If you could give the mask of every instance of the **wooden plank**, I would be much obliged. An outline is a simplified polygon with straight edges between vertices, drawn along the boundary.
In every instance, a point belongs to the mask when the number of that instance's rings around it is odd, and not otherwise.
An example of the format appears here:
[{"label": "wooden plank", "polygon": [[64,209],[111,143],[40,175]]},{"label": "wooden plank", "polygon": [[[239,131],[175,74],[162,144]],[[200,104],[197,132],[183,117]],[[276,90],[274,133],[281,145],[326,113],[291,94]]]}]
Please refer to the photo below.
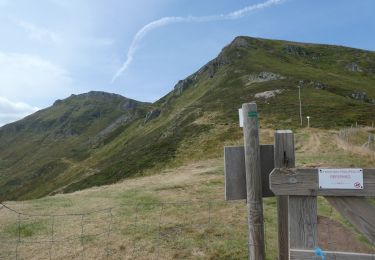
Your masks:
[{"label": "wooden plank", "polygon": [[[286,168],[295,167],[294,139],[293,131],[288,130],[280,130],[275,132],[274,165],[280,168]],[[289,233],[288,214],[289,200],[288,196],[277,196],[277,208],[278,230],[278,240],[279,260],[289,260]]]},{"label": "wooden plank", "polygon": [[[224,148],[224,161],[225,183],[225,200],[239,200],[246,199],[246,172],[245,165],[244,146],[228,146]],[[269,175],[274,168],[274,145],[260,145],[261,170],[262,178],[262,189],[263,197],[273,197],[274,195],[269,186]]]},{"label": "wooden plank", "polygon": [[318,184],[318,169],[283,169],[275,168],[270,175],[270,185],[271,189],[276,195],[280,195],[321,196],[356,196],[375,197],[375,169],[364,169],[363,171],[364,189],[319,189]]},{"label": "wooden plank", "polygon": [[358,197],[325,197],[334,208],[343,216],[361,233],[369,240],[369,242],[375,245],[375,208],[369,201],[364,198]]},{"label": "wooden plank", "polygon": [[274,166],[274,145],[270,144],[266,145],[260,145],[260,152],[261,166],[262,186],[262,191],[263,197],[274,197],[275,195],[271,190],[269,184],[269,178],[270,174],[275,167]]},{"label": "wooden plank", "polygon": [[[353,253],[349,252],[331,251],[324,251],[325,255],[325,260],[374,260],[375,258],[375,254]],[[312,250],[305,250],[291,249],[290,252],[290,260],[319,260],[323,259],[319,256],[316,256],[314,251]]]},{"label": "wooden plank", "polygon": [[289,196],[289,241],[291,249],[314,249],[317,245],[317,198],[312,196]]},{"label": "wooden plank", "polygon": [[239,200],[246,199],[246,172],[245,167],[244,146],[231,146],[229,147],[224,147],[224,162],[225,184],[225,200]]},{"label": "wooden plank", "polygon": [[289,210],[289,196],[277,196],[277,229],[278,235],[277,233],[278,243],[278,250],[279,260],[289,260],[289,218],[288,214]]},{"label": "wooden plank", "polygon": [[262,196],[262,182],[260,166],[260,152],[259,141],[258,118],[256,103],[248,103],[242,105],[244,124],[243,130],[244,138],[245,164],[246,176],[248,219],[249,239],[248,243],[249,247],[249,260],[265,260],[264,230]]}]

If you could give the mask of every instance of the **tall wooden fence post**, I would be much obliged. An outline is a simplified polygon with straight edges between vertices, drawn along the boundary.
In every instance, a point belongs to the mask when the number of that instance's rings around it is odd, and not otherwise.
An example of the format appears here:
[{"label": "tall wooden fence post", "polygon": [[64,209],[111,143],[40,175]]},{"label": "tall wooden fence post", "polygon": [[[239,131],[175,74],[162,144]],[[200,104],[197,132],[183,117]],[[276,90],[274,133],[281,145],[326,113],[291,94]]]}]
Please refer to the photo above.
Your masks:
[{"label": "tall wooden fence post", "polygon": [[[294,196],[290,195],[288,199],[288,211],[289,219],[288,223],[289,227],[289,249],[314,249],[317,245],[317,196]],[[288,167],[295,167],[294,162]],[[294,143],[293,145],[293,160],[294,158]],[[286,157],[287,161],[290,158]],[[293,179],[289,180],[292,181]]]},{"label": "tall wooden fence post", "polygon": [[[275,132],[274,160],[275,168],[294,168],[295,166],[294,139],[294,135],[292,131],[288,130],[279,130]],[[289,260],[289,235],[288,212],[288,196],[277,196],[277,205],[278,227],[278,240],[279,260]]]},{"label": "tall wooden fence post", "polygon": [[256,103],[247,103],[242,105],[244,124],[243,130],[244,136],[245,165],[246,171],[247,206],[248,211],[249,255],[249,260],[265,260],[264,230],[262,196],[262,184],[260,164],[259,130],[258,129],[259,125],[257,109]]}]

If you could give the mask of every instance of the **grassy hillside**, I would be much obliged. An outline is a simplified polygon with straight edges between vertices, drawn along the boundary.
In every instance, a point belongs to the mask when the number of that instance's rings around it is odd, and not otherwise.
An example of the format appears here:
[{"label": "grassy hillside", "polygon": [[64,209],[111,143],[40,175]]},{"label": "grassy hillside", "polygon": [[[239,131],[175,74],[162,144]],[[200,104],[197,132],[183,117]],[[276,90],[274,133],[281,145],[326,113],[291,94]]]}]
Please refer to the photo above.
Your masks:
[{"label": "grassy hillside", "polygon": [[[100,92],[92,92],[81,95],[73,95],[65,100],[59,100],[51,107],[40,111],[22,120],[5,126],[0,129],[0,199],[5,198],[12,199],[28,197],[38,197],[43,196],[71,182],[78,174],[93,174],[97,170],[87,167],[81,168],[81,163],[91,156],[96,150],[119,134],[119,130],[125,128],[134,121],[144,117],[147,111],[148,104],[128,99],[118,95]],[[77,169],[69,176],[68,169]]]},{"label": "grassy hillside", "polygon": [[[125,124],[115,125],[110,134],[91,145],[87,145],[104,129],[120,116],[123,111],[110,118],[103,114],[100,124],[93,124],[90,120],[80,127],[80,120],[76,121],[77,125],[71,130],[76,136],[55,144],[55,138],[49,138],[28,130],[21,134],[16,131],[4,131],[26,122],[31,125],[39,117],[34,115],[15,124],[0,129],[0,144],[3,148],[0,153],[0,183],[1,191],[0,198],[33,198],[57,191],[70,192],[98,185],[109,184],[128,177],[143,174],[148,169],[160,169],[166,166],[177,166],[187,162],[205,158],[215,158],[221,155],[223,144],[237,142],[243,134],[238,126],[237,110],[243,103],[255,100],[259,106],[261,127],[274,129],[299,127],[298,85],[300,86],[304,117],[310,115],[312,127],[325,129],[349,126],[356,123],[369,126],[375,119],[375,52],[335,46],[297,43],[244,37],[237,37],[233,42],[224,48],[217,58],[204,65],[200,70],[183,80],[179,81],[170,93],[150,106],[143,104],[135,118]],[[51,153],[51,148],[69,145],[70,153]],[[44,112],[59,111],[58,104]],[[54,155],[49,161],[40,158],[48,155]],[[81,102],[89,115],[92,110]],[[32,184],[27,185],[27,180],[34,180]],[[71,116],[67,114],[67,119],[71,121]],[[33,188],[22,188],[26,185]]]},{"label": "grassy hillside", "polygon": [[[60,194],[39,199],[19,202],[4,202],[8,206],[26,215],[21,215],[18,224],[18,215],[5,208],[0,208],[0,258],[14,258],[19,234],[21,242],[18,247],[18,259],[69,259],[73,258],[94,259],[179,259],[247,259],[247,233],[246,206],[244,201],[224,202],[224,179],[222,158],[187,163],[179,167],[170,167],[162,171],[148,170],[143,177],[130,178],[113,185],[92,188],[68,194]],[[315,129],[298,130],[295,136],[297,167],[313,166],[370,167],[375,164],[375,155],[371,150],[341,139],[338,131]],[[343,218],[322,198],[318,198],[318,237],[319,245],[323,250],[344,251],[375,253],[375,249]],[[267,259],[275,259],[277,254],[276,217],[276,198],[266,198],[264,204]],[[263,129],[261,133],[261,143],[272,143],[273,130]],[[373,131],[373,129],[358,129],[359,132]],[[50,244],[52,234],[55,242]]]}]

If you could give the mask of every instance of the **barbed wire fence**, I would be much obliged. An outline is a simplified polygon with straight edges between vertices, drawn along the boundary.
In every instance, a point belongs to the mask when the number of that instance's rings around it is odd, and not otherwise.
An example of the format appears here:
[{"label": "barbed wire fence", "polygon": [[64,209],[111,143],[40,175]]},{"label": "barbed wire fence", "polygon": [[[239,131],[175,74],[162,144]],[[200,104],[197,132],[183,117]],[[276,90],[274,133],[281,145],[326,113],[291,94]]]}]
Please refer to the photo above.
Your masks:
[{"label": "barbed wire fence", "polygon": [[0,259],[64,259],[68,258],[79,259],[145,259],[198,258],[231,258],[238,259],[247,258],[247,230],[246,207],[244,202],[207,201],[209,202],[134,203],[124,204],[83,213],[63,214],[31,214],[19,211],[5,204],[0,204]]}]

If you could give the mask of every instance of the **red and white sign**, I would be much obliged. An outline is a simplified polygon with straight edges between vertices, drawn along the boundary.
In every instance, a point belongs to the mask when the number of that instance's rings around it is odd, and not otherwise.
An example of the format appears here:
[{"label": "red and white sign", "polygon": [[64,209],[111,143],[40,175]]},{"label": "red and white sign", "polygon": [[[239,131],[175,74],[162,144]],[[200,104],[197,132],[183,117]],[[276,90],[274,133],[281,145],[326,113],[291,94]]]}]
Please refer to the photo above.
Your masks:
[{"label": "red and white sign", "polygon": [[355,168],[333,169],[319,168],[319,188],[322,189],[363,189],[363,169]]}]

